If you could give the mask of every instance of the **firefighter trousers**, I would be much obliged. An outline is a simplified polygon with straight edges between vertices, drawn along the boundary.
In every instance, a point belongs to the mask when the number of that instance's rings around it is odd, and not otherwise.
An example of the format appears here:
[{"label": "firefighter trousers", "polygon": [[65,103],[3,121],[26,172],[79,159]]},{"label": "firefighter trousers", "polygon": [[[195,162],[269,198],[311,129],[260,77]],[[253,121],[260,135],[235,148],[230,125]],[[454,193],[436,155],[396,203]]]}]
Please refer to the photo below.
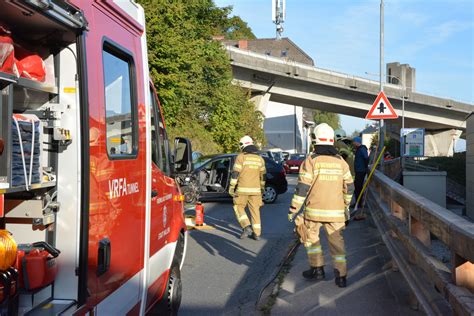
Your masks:
[{"label": "firefighter trousers", "polygon": [[[260,208],[263,204],[262,197],[261,195],[239,195],[234,197],[234,211],[237,219],[242,228],[252,225],[253,232],[258,236],[262,235],[261,234]],[[250,213],[250,221],[246,211],[246,207],[248,206]]]},{"label": "firefighter trousers", "polygon": [[335,269],[339,270],[341,276],[346,276],[347,272],[345,247],[342,232],[345,227],[345,223],[316,222],[307,220],[305,222],[308,232],[307,240],[304,246],[305,246],[309,261],[311,267],[320,267],[324,266],[324,257],[320,241],[319,235],[321,227],[325,229],[328,237],[329,245],[329,249]]}]

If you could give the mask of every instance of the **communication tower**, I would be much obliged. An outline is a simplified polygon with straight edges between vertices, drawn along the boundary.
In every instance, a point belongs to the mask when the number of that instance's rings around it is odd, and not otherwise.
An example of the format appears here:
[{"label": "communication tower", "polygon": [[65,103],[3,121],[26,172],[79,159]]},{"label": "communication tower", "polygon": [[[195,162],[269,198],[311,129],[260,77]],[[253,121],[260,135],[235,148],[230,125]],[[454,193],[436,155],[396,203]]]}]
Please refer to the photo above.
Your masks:
[{"label": "communication tower", "polygon": [[286,0],[272,0],[272,20],[276,25],[276,38],[281,40],[281,36],[283,32],[283,24],[285,19],[286,13]]}]

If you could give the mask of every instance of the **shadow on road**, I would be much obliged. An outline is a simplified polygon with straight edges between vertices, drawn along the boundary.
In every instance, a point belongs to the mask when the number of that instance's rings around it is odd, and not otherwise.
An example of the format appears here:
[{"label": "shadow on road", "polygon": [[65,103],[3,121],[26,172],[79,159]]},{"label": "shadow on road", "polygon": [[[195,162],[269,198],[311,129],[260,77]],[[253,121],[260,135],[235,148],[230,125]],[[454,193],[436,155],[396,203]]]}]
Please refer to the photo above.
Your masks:
[{"label": "shadow on road", "polygon": [[270,279],[287,251],[289,245],[293,239],[292,227],[288,222],[286,216],[294,187],[290,186],[288,192],[280,196],[275,204],[265,205],[261,210],[262,226],[262,238],[259,242],[249,238],[239,239],[241,229],[235,217],[231,201],[205,204],[205,223],[217,229],[202,231],[194,230],[190,231],[187,257],[182,271],[183,285],[183,301],[179,315],[256,315],[255,306],[260,291]]},{"label": "shadow on road", "polygon": [[223,238],[221,236],[203,231],[197,231],[193,233],[193,238],[199,241],[199,245],[207,251],[210,255],[215,256],[221,256],[226,259],[240,265],[242,264],[249,265],[253,263],[256,253],[244,247],[240,244],[238,242]]}]

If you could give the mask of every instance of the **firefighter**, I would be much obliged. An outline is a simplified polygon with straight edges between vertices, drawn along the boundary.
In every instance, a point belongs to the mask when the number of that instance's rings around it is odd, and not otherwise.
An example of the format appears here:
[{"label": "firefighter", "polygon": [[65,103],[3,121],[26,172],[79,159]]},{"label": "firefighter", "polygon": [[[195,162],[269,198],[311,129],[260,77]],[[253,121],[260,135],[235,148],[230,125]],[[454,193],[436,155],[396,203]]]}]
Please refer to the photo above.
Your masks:
[{"label": "firefighter", "polygon": [[304,204],[304,211],[302,215],[298,215],[295,221],[298,233],[303,226],[303,234],[300,233],[300,238],[306,249],[311,269],[303,272],[303,278],[314,280],[321,280],[325,278],[324,259],[319,236],[320,227],[324,227],[328,236],[330,253],[334,264],[335,284],[340,287],[346,287],[346,278],[347,272],[345,247],[342,232],[345,227],[345,214],[350,204],[354,189],[352,176],[348,165],[340,155],[334,145],[334,130],[328,125],[324,123],[316,126],[314,134],[315,140],[314,152],[303,163],[300,170],[298,182],[288,215],[289,222],[293,221],[294,217]]},{"label": "firefighter", "polygon": [[[248,136],[245,136],[240,139],[240,148],[243,152],[238,155],[234,164],[230,182],[229,193],[233,198],[234,206],[234,211],[238,221],[242,228],[242,233],[240,238],[251,237],[256,240],[260,240],[261,231],[260,208],[263,204],[262,197],[265,185],[265,177],[266,171],[265,166],[265,162],[262,157],[258,155],[258,148],[254,146],[252,138]],[[248,205],[249,209],[251,222],[249,219],[245,210]]]},{"label": "firefighter", "polygon": [[342,156],[349,166],[352,175],[353,174],[354,176],[354,167],[353,169],[354,161],[354,154],[351,147],[345,142],[351,142],[346,136],[346,132],[342,129],[338,129],[336,130],[335,131],[335,145],[334,145],[338,151],[340,156]]}]

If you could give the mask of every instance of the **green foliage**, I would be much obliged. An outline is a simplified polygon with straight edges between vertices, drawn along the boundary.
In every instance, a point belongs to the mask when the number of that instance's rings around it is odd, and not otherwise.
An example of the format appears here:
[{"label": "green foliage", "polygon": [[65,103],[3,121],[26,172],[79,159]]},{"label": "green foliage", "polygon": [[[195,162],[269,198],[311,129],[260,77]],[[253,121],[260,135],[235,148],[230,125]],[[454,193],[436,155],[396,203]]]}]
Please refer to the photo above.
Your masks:
[{"label": "green foliage", "polygon": [[361,133],[362,132],[358,130],[354,130],[352,134],[349,136],[351,139],[358,136],[360,137]]},{"label": "green foliage", "polygon": [[212,135],[198,122],[190,119],[188,120],[185,119],[180,122],[179,125],[173,126],[168,126],[167,129],[168,135],[170,139],[174,139],[176,137],[185,137],[192,140],[192,144],[193,150],[203,153],[217,153],[222,152],[222,147],[217,144],[214,140]]},{"label": "green foliage", "polygon": [[238,17],[229,17],[231,7],[217,8],[212,0],[140,0],[139,2],[145,9],[150,75],[156,87],[159,98],[164,110],[165,119],[171,131],[170,135],[186,136],[190,138],[195,149],[204,153],[211,153],[236,150],[238,146],[238,139],[247,133],[261,143],[264,141],[260,114],[256,113],[255,106],[242,89],[231,84],[232,72],[228,57],[220,42],[211,39],[217,35],[223,35],[227,38],[237,39],[242,37],[255,38],[248,25]]},{"label": "green foliage", "polygon": [[326,123],[334,129],[338,129],[341,128],[339,115],[336,113],[329,112],[318,110],[314,110],[314,115],[313,117],[316,124]]},{"label": "green foliage", "polygon": [[227,20],[225,26],[222,30],[222,34],[225,34],[225,38],[229,40],[250,39],[255,39],[255,36],[248,25],[238,16],[234,16]]},{"label": "green foliage", "polygon": [[453,157],[431,157],[425,160],[421,160],[421,164],[433,167],[437,167],[440,171],[446,171],[449,178],[461,185],[464,186],[466,185],[466,151],[461,153],[455,153]]}]

